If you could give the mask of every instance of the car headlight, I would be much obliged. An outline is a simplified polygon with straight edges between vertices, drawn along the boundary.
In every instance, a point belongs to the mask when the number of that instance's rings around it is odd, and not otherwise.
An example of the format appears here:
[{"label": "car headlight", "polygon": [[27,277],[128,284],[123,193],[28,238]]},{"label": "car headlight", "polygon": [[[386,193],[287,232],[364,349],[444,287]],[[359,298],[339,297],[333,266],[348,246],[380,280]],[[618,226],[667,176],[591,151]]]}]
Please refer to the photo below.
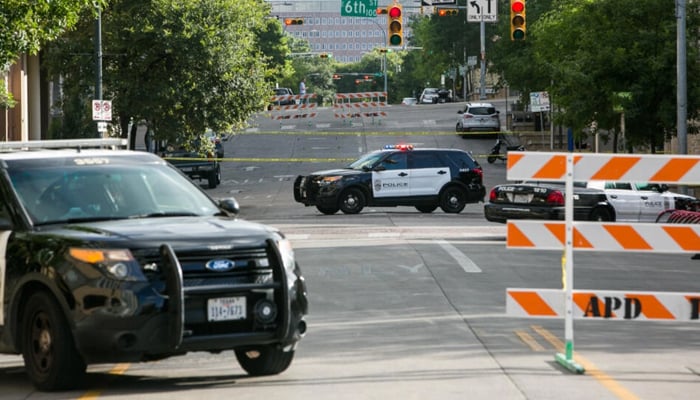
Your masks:
[{"label": "car headlight", "polygon": [[327,176],[329,177],[325,177],[320,180],[319,183],[320,186],[324,186],[329,185],[335,182],[336,182],[342,178],[342,176]]},{"label": "car headlight", "polygon": [[74,260],[91,265],[115,279],[126,281],[145,281],[146,279],[141,270],[138,263],[128,249],[99,249],[70,247],[69,254]]}]

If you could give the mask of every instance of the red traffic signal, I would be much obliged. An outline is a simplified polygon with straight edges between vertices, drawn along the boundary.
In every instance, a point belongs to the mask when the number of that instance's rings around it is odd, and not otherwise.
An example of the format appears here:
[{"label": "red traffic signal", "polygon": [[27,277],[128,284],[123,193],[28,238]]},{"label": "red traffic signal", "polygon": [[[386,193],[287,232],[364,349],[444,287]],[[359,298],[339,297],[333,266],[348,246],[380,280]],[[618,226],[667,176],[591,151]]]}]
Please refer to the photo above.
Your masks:
[{"label": "red traffic signal", "polygon": [[394,4],[388,7],[387,29],[388,33],[387,44],[389,46],[399,46],[403,45],[403,19],[402,6],[399,4]]},{"label": "red traffic signal", "polygon": [[332,78],[332,79],[337,80],[341,79],[341,76],[338,74],[334,74]]},{"label": "red traffic signal", "polygon": [[377,8],[376,13],[377,15],[381,15],[389,13],[387,8]]},{"label": "red traffic signal", "polygon": [[302,19],[304,18],[285,18],[284,21],[285,25],[289,26],[290,25],[303,25],[304,20]]},{"label": "red traffic signal", "polygon": [[525,0],[511,0],[510,17],[511,40],[524,40],[526,35],[526,4]]},{"label": "red traffic signal", "polygon": [[458,9],[445,8],[441,8],[439,9],[438,10],[438,16],[441,17],[450,16],[454,16],[458,15]]}]

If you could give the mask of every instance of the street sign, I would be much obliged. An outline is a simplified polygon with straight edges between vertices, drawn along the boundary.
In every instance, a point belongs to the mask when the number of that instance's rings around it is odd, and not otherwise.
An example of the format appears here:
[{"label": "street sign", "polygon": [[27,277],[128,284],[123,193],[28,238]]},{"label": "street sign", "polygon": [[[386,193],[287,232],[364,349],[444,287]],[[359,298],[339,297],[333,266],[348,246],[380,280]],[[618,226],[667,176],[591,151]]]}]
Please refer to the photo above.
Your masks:
[{"label": "street sign", "polygon": [[341,16],[356,17],[376,17],[376,13],[378,6],[378,0],[341,0]]},{"label": "street sign", "polygon": [[109,100],[92,100],[92,119],[95,121],[112,121],[112,102]]},{"label": "street sign", "polygon": [[548,92],[530,92],[530,107],[532,112],[541,112],[550,110],[550,101],[549,97]]},{"label": "street sign", "polygon": [[473,0],[468,2],[467,9],[467,22],[481,22],[483,17],[483,22],[497,22],[497,0]]}]

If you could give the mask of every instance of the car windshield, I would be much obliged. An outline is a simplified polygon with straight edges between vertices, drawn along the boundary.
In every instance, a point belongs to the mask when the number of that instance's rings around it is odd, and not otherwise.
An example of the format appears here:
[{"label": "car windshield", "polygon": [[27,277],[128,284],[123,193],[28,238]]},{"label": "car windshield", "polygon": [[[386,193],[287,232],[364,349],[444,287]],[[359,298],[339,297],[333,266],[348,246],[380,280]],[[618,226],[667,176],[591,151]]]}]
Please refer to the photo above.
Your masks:
[{"label": "car windshield", "polygon": [[348,165],[347,168],[357,170],[371,169],[375,165],[384,157],[384,152],[374,152],[365,155],[359,159]]},{"label": "car windshield", "polygon": [[424,94],[437,94],[437,89],[428,88],[430,89],[424,89]]},{"label": "car windshield", "polygon": [[76,164],[69,165],[56,163],[36,165],[26,161],[12,163],[9,172],[14,189],[35,225],[81,221],[135,218],[168,216],[213,215],[220,212],[216,204],[190,181],[176,170],[166,165],[154,164],[143,164],[133,165],[110,163],[111,159],[102,159],[103,164]]}]

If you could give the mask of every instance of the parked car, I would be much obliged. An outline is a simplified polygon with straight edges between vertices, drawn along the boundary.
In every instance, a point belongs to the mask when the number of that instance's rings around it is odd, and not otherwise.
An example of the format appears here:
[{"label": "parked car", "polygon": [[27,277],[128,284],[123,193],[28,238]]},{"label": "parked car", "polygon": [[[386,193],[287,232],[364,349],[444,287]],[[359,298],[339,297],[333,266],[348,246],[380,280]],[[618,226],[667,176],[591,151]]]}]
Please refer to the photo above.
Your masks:
[{"label": "parked car", "polygon": [[271,110],[273,106],[281,106],[292,105],[296,104],[296,100],[295,100],[293,91],[289,88],[274,88],[274,95],[270,104],[268,107],[268,110]]},{"label": "parked car", "polygon": [[467,203],[475,203],[484,201],[483,172],[481,166],[468,152],[457,149],[440,149],[434,148],[416,149],[411,145],[388,145],[383,149],[368,153],[344,168],[320,171],[307,175],[299,175],[294,182],[294,200],[307,206],[315,206],[323,214],[334,214],[340,210],[346,214],[358,214],[365,206],[382,207],[411,206],[424,213],[431,213],[439,207],[446,213],[460,213]]},{"label": "parked car", "polygon": [[602,189],[605,193],[610,203],[615,209],[617,221],[638,222],[655,222],[661,213],[667,210],[698,210],[700,203],[697,198],[690,196],[669,191],[667,185],[654,183],[634,182],[620,182],[590,181],[585,183],[586,187]]},{"label": "parked car", "polygon": [[[467,132],[500,132],[500,112],[490,103],[467,103],[464,109],[458,111],[459,117],[456,126],[456,132],[460,133]],[[461,135],[460,136],[465,137],[468,135]]]},{"label": "parked car", "polygon": [[83,384],[88,364],[155,361],[192,352],[207,352],[233,358],[252,376],[279,374],[291,365],[297,344],[306,331],[305,315],[308,311],[306,286],[289,241],[275,228],[239,219],[237,202],[232,198],[215,200],[163,160],[152,153],[119,149],[128,143],[120,139],[71,139],[58,141],[0,142],[0,271],[0,354],[23,355],[25,373],[37,389],[47,391],[73,389]]},{"label": "parked car", "polygon": [[415,97],[405,97],[404,99],[403,97],[401,104],[404,105],[416,105],[418,101]]},{"label": "parked car", "polygon": [[[496,186],[490,191],[488,203],[484,205],[485,218],[492,222],[505,223],[510,219],[564,220],[565,216],[565,185],[561,183],[552,183],[522,182],[524,183],[505,184]],[[574,220],[615,221],[615,210],[609,202],[604,191],[600,189],[592,189],[579,185],[574,187]]]},{"label": "parked car", "polygon": [[437,88],[425,88],[421,94],[419,98],[419,103],[422,104],[437,104],[438,102],[439,97],[438,90]]}]

